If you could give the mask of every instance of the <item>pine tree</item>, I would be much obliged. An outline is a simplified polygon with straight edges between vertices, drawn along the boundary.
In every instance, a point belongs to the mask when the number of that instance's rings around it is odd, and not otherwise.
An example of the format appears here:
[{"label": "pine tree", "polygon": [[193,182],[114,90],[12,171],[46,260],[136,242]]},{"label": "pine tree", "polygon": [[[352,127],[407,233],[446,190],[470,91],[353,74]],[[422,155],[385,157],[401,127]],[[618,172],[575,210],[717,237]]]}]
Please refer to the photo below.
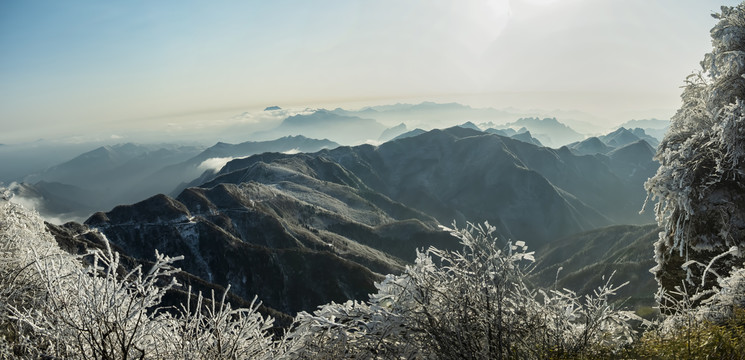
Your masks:
[{"label": "pine tree", "polygon": [[689,290],[701,291],[714,287],[717,278],[731,273],[733,269],[742,267],[745,246],[745,108],[745,2],[735,7],[722,7],[720,13],[712,15],[720,20],[711,31],[713,49],[701,63],[702,70],[689,76],[681,96],[682,106],[673,117],[670,129],[659,146],[656,158],[661,164],[657,174],[644,184],[650,197],[658,199],[655,209],[658,223],[665,228],[655,245],[655,258],[658,264],[653,270],[662,289],[669,292],[683,285]]}]

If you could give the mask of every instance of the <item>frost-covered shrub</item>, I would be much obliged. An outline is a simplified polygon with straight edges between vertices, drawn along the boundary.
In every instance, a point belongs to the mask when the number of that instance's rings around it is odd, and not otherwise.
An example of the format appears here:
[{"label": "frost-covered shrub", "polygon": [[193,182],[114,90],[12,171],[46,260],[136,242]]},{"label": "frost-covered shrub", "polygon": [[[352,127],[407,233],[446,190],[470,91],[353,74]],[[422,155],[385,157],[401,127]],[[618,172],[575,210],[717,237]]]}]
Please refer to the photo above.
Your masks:
[{"label": "frost-covered shrub", "polygon": [[106,251],[94,251],[89,255],[93,257],[91,265],[76,264],[66,255],[50,261],[36,261],[34,265],[44,281],[44,301],[40,301],[32,308],[23,309],[13,308],[13,316],[33,328],[35,336],[42,336],[49,344],[45,352],[56,357],[69,358],[114,359],[140,358],[162,349],[160,345],[169,335],[160,320],[161,310],[157,307],[168,289],[175,285],[175,280],[162,286],[157,283],[162,278],[170,276],[177,270],[171,266],[175,259],[156,254],[156,265],[145,274],[139,266],[123,275],[117,274],[120,270],[119,255],[106,246]]},{"label": "frost-covered shrub", "polygon": [[[724,276],[735,267],[740,267],[745,249],[745,159],[745,77],[745,5],[741,4],[735,7],[722,7],[721,13],[714,15],[720,21],[711,31],[713,49],[701,63],[703,71],[689,76],[682,94],[683,105],[672,118],[671,127],[659,147],[656,156],[661,165],[656,175],[645,184],[651,198],[659,199],[655,207],[658,223],[665,228],[655,246],[655,257],[658,265],[653,269],[661,287],[671,292],[685,279],[690,290],[710,288],[716,284],[714,275],[705,280],[705,274],[712,271]],[[727,256],[719,256],[727,251]]]},{"label": "frost-covered shrub", "polygon": [[636,318],[632,313],[614,310],[607,300],[618,288],[608,283],[597,290],[594,296],[581,297],[568,290],[534,291],[525,282],[525,274],[534,255],[520,241],[501,250],[492,234],[494,227],[469,224],[466,229],[454,229],[451,234],[461,239],[463,251],[447,251],[431,248],[417,256],[416,263],[399,276],[388,275],[368,302],[349,301],[342,304],[327,304],[312,314],[302,313],[298,314],[296,333],[304,335],[303,358],[351,357],[440,358],[560,358],[608,354],[631,342],[634,334],[629,321]]},{"label": "frost-covered shrub", "polygon": [[92,251],[87,255],[89,262],[62,251],[48,232],[39,215],[3,201],[0,206],[0,358],[34,358],[45,357],[75,359],[173,359],[235,359],[239,358],[268,359],[281,358],[285,352],[292,350],[292,343],[283,339],[274,341],[267,331],[272,323],[272,318],[264,318],[256,312],[258,305],[243,309],[232,309],[224,300],[203,305],[201,293],[193,310],[188,305],[175,312],[168,312],[160,307],[163,295],[177,283],[172,276],[177,270],[172,264],[178,259],[156,254],[156,264],[146,273],[140,266],[127,270],[121,265],[119,254],[111,250],[107,242],[105,249]]},{"label": "frost-covered shrub", "polygon": [[275,359],[279,358],[292,349],[292,344],[285,339],[273,340],[268,331],[272,326],[273,318],[264,318],[257,312],[259,305],[255,297],[249,308],[232,309],[231,305],[225,302],[225,293],[219,302],[215,299],[213,291],[210,306],[203,305],[203,298],[201,294],[197,295],[196,308],[201,311],[195,311],[190,307],[191,301],[187,300],[186,305],[182,305],[177,316],[166,315],[166,321],[170,338],[164,341],[168,351],[163,358],[186,359]]},{"label": "frost-covered shrub", "polygon": [[[51,263],[60,258],[70,257],[57,246],[53,237],[45,231],[43,221],[35,214],[7,201],[0,199],[0,358],[15,358],[17,353],[35,354],[40,341],[37,337],[25,335],[23,324],[11,319],[11,309],[31,309],[36,307],[46,298],[45,289],[45,279],[35,268],[35,263]],[[70,263],[64,262],[70,269],[74,266]]]}]

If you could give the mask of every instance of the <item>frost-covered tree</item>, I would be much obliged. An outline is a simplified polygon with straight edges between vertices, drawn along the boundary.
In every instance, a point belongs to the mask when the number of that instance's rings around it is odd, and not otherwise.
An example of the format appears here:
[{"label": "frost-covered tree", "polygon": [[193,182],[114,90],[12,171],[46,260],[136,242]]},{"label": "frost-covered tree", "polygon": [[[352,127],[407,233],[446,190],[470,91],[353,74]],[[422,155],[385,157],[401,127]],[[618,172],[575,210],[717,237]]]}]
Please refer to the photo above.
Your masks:
[{"label": "frost-covered tree", "polygon": [[300,357],[307,358],[426,358],[440,359],[567,358],[606,356],[632,341],[633,332],[629,320],[636,317],[628,312],[614,310],[607,300],[616,290],[609,282],[597,290],[594,296],[580,297],[570,290],[534,291],[525,283],[525,271],[533,256],[522,243],[509,244],[506,249],[500,249],[492,233],[494,228],[486,225],[452,231],[463,243],[463,251],[445,251],[432,248],[418,255],[415,263],[400,276],[388,275],[368,302],[349,301],[342,304],[327,304],[312,314],[302,312],[298,316],[295,332],[304,336]]},{"label": "frost-covered tree", "polygon": [[655,209],[658,223],[665,228],[655,245],[655,258],[658,264],[653,270],[662,289],[672,293],[685,280],[688,291],[700,291],[714,287],[718,277],[725,277],[735,269],[742,267],[745,250],[745,102],[745,3],[734,7],[722,7],[720,13],[714,15],[719,21],[711,31],[713,49],[701,61],[702,71],[688,76],[682,95],[682,106],[673,117],[670,129],[659,146],[656,158],[661,165],[656,175],[648,180],[645,186],[651,198],[658,199]]}]

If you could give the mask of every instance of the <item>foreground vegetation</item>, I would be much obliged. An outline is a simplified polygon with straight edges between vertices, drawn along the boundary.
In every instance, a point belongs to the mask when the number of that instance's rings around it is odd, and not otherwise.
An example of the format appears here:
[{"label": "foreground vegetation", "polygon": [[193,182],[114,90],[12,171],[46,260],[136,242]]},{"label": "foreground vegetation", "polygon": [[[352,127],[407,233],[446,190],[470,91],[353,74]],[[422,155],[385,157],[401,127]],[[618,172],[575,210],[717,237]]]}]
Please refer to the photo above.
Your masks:
[{"label": "foreground vegetation", "polygon": [[745,354],[745,312],[742,308],[745,291],[745,270],[719,280],[720,287],[711,291],[701,306],[693,306],[698,299],[671,295],[661,294],[671,307],[661,309],[667,314],[653,321],[644,320],[629,311],[618,310],[608,301],[618,288],[609,279],[590,296],[580,296],[568,289],[534,289],[524,280],[534,256],[521,241],[500,249],[489,225],[469,225],[464,229],[448,229],[464,245],[462,251],[444,251],[432,248],[418,254],[416,262],[400,275],[388,275],[368,301],[324,305],[314,312],[298,314],[292,327],[279,335],[271,331],[272,319],[259,314],[256,306],[237,310],[213,295],[205,302],[199,294],[194,306],[186,305],[177,309],[160,307],[164,293],[178,284],[173,278],[175,259],[161,256],[151,270],[127,269],[119,263],[119,255],[108,247],[81,257],[61,251],[37,214],[5,201],[0,210],[0,358],[130,359],[211,358],[217,359],[336,358],[537,358],[554,359],[636,357],[647,358],[742,358]]}]

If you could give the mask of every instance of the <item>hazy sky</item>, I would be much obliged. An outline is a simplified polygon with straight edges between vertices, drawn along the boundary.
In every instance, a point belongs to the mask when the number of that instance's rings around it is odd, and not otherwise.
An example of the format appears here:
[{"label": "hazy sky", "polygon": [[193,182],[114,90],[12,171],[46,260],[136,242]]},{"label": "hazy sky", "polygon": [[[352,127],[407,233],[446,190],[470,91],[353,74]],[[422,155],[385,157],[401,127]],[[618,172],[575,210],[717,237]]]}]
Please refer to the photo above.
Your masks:
[{"label": "hazy sky", "polygon": [[717,21],[709,15],[723,5],[735,5],[739,1],[681,0],[478,0],[200,1],[44,1],[4,0],[0,6],[0,143],[91,132],[122,132],[129,126],[157,129],[181,114],[207,118],[215,113],[235,113],[271,105],[290,106],[318,106],[385,103],[412,99],[455,100],[477,106],[577,109],[595,114],[608,121],[671,115],[679,104],[680,86],[711,47],[708,31]]}]

